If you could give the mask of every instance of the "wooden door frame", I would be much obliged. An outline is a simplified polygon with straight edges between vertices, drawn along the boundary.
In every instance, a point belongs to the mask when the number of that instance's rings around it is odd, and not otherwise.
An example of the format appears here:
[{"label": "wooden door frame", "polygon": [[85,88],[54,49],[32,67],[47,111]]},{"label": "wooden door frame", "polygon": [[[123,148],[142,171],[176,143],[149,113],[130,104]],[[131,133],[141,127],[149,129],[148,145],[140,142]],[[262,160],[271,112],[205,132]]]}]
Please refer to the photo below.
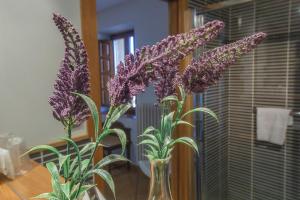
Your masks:
[{"label": "wooden door frame", "polygon": [[[80,0],[81,25],[82,33],[82,37],[87,50],[89,62],[88,60],[88,66],[90,74],[90,78],[91,88],[90,96],[95,102],[99,109],[101,105],[101,96],[100,81],[99,60],[98,43],[97,32],[98,34],[97,27],[97,17],[96,4],[96,0]],[[95,140],[94,126],[93,122],[90,117],[87,122],[87,132],[89,137],[93,140]],[[103,158],[103,150],[101,146],[97,151],[95,155],[94,163],[97,162]],[[97,187],[102,191],[105,187],[104,182],[98,177],[96,177],[95,180]],[[101,123],[99,123],[100,129],[101,131]],[[101,114],[100,116],[100,122],[101,120]]]},{"label": "wooden door frame", "polygon": [[[175,149],[173,153],[172,162],[172,169],[171,184],[172,192],[174,200],[190,200],[195,199],[195,187],[194,183],[195,173],[194,167],[195,168],[193,161],[194,155],[191,149],[184,145],[178,145]],[[172,35],[189,31],[192,27],[192,10],[188,8],[188,0],[173,0],[169,2],[169,31]],[[183,137],[181,136],[193,137],[193,129],[187,126],[183,126],[176,129],[175,134],[174,132],[175,137]],[[189,110],[193,108],[193,99],[191,94],[187,99],[184,110]],[[191,55],[183,60],[180,67],[180,71],[183,71],[187,65],[191,60]],[[192,123],[194,121],[191,115],[187,120]]]},{"label": "wooden door frame", "polygon": [[[101,95],[100,86],[99,57],[98,49],[97,28],[97,21],[96,0],[80,0],[81,21],[82,33],[82,37],[87,49],[89,61],[89,65],[91,88],[90,96],[95,101],[97,106],[100,108],[101,102],[100,93]],[[172,189],[174,200],[184,200],[193,199],[193,185],[192,181],[193,173],[193,154],[189,148],[179,145],[174,151],[172,163]],[[175,34],[187,31],[191,28],[191,10],[188,9],[188,0],[173,0],[169,2],[169,30],[170,34]],[[175,136],[179,136],[179,132],[184,134],[186,136],[192,136],[192,130],[187,127],[181,127],[176,130]],[[92,120],[90,118],[87,123],[87,132],[90,138],[95,139],[93,124]],[[96,162],[103,158],[103,149],[100,147],[96,154],[94,162]],[[100,179],[96,178],[96,184],[101,191],[105,188],[104,182]],[[186,110],[193,107],[192,97],[189,97],[185,106]],[[186,58],[181,65],[181,71],[191,59],[191,58]],[[188,120],[192,121],[192,117]],[[181,133],[180,136],[184,136]]]}]

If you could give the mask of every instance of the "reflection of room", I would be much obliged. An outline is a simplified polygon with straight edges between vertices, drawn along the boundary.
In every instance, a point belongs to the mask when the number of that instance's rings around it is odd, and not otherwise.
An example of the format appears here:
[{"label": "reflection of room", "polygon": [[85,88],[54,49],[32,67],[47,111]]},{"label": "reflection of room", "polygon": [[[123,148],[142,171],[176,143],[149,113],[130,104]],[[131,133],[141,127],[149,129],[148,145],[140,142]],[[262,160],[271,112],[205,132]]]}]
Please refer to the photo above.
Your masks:
[{"label": "reflection of room", "polygon": [[1,2],[0,11],[0,173],[0,200],[27,200],[41,194],[40,199],[61,200],[207,200],[300,200],[300,140],[299,67],[300,0],[43,0],[30,0],[24,1],[10,0]]},{"label": "reflection of room", "polygon": [[[119,62],[124,60],[124,56],[129,53],[134,53],[134,50],[145,45],[151,45],[162,39],[168,35],[168,3],[159,0],[151,1],[130,1],[126,0],[113,2],[111,1],[100,0],[96,2],[99,4],[98,13],[98,32],[100,59],[102,81],[101,87],[106,88],[108,76],[116,73]],[[130,142],[131,144],[130,157],[137,171],[132,173],[143,173],[145,177],[137,178],[138,183],[133,184],[148,185],[147,177],[150,173],[149,164],[140,152],[141,147],[137,146],[138,140],[137,136],[148,126],[158,122],[154,116],[159,116],[159,111],[153,105],[156,101],[153,95],[153,89],[147,89],[146,92],[134,98],[132,102],[133,106],[132,111],[118,121],[130,129]],[[106,90],[103,90],[102,100],[103,110],[107,107],[108,98]],[[144,179],[147,183],[141,183]],[[154,17],[152,13],[156,13]],[[147,191],[147,187],[143,190]],[[105,116],[103,113],[103,120]]]},{"label": "reflection of room", "polygon": [[[122,1],[118,4],[110,5],[109,1],[98,1],[99,6],[98,19],[98,36],[100,44],[104,46],[111,41],[110,49],[113,54],[108,62],[110,62],[110,65],[102,65],[114,71],[109,73],[116,73],[116,68],[119,62],[124,59],[124,54],[133,53],[135,48],[139,48],[145,45],[151,45],[162,39],[168,35],[168,7],[167,3],[160,1]],[[147,92],[137,97],[135,111],[136,116],[130,117],[124,117],[124,123],[131,128],[133,144],[137,142],[137,122],[136,117],[138,118],[139,113],[137,113],[138,109],[144,104],[156,102],[154,97],[153,99],[153,91],[149,89]],[[137,147],[135,146],[131,150],[132,160],[137,164],[138,156]],[[106,87],[106,78],[104,74],[103,83]],[[109,99],[102,99],[102,102],[107,102]],[[105,5],[107,4],[110,6],[101,6],[101,3]],[[102,98],[108,98],[104,94]],[[155,11],[156,17],[152,16]],[[100,61],[101,59],[101,49],[100,51]]]}]

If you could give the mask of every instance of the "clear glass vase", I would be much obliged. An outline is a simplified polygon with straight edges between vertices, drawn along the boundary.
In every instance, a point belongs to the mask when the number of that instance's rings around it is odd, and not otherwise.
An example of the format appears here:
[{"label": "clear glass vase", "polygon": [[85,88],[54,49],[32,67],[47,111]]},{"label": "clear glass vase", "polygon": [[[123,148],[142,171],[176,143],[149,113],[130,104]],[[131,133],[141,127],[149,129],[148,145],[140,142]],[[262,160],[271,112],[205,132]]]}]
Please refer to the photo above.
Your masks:
[{"label": "clear glass vase", "polygon": [[172,200],[172,196],[171,194],[169,177],[170,173],[170,159],[166,159],[164,160],[154,160],[150,161],[151,166],[150,167],[151,171],[150,188],[149,193],[148,200]]}]

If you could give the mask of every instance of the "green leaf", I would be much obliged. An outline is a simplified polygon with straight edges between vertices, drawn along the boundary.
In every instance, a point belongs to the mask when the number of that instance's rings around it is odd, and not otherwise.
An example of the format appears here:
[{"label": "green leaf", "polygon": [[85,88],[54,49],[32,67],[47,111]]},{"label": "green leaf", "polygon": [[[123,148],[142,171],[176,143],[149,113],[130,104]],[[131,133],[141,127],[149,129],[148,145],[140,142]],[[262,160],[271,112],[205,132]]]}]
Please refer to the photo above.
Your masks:
[{"label": "green leaf", "polygon": [[198,153],[199,153],[197,144],[196,144],[192,138],[186,137],[183,137],[179,138],[175,140],[172,141],[174,142],[171,142],[169,146],[172,147],[177,143],[181,143],[185,144],[189,146]]},{"label": "green leaf", "polygon": [[142,135],[144,139],[144,140],[148,140],[145,138],[149,138],[148,139],[153,141],[154,142],[158,144],[160,143],[158,139],[156,139],[158,138],[151,134],[145,134],[147,135]]},{"label": "green leaf", "polygon": [[[181,86],[179,86],[180,96],[181,94],[181,98],[183,101],[186,97],[186,94],[184,88]],[[181,101],[182,105],[184,102]]]},{"label": "green leaf", "polygon": [[192,124],[188,122],[183,120],[179,120],[179,121],[173,123],[172,126],[173,127],[177,125],[184,124],[182,125],[187,125],[193,127],[195,126],[193,125]]},{"label": "green leaf", "polygon": [[[94,142],[90,142],[84,146],[80,151],[79,153],[81,157],[87,152],[90,150],[91,150],[95,147],[96,143]],[[76,157],[72,162],[71,166],[70,167],[70,171],[71,173],[74,169],[76,165],[77,163],[78,165],[78,157]]]},{"label": "green leaf", "polygon": [[70,199],[70,193],[71,187],[70,186],[70,182],[68,182],[64,184],[61,184],[61,188],[64,194],[67,198],[68,199]]},{"label": "green leaf", "polygon": [[139,144],[139,145],[143,145],[141,144],[152,146],[157,149],[160,149],[160,147],[159,143],[156,142],[152,140],[148,139],[146,139],[142,140]]},{"label": "green leaf", "polygon": [[46,164],[46,166],[51,175],[51,177],[52,187],[54,192],[58,198],[59,199],[64,199],[64,195],[65,196],[62,190],[59,179],[59,174],[58,170],[56,166],[53,162],[50,162]]},{"label": "green leaf", "polygon": [[91,112],[92,118],[94,123],[94,127],[95,135],[97,136],[99,132],[99,116],[98,109],[95,103],[91,98],[87,96],[82,94],[76,93],[73,92],[73,94],[80,96],[85,102],[88,106]]},{"label": "green leaf", "polygon": [[116,199],[115,194],[115,187],[114,182],[111,175],[105,170],[101,169],[95,169],[93,170],[89,173],[93,173],[96,174],[102,178],[108,185],[113,193],[114,197],[114,199]]},{"label": "green leaf", "polygon": [[33,199],[46,199],[55,200],[59,200],[55,195],[54,193],[45,193],[38,195],[34,197],[31,198]]},{"label": "green leaf", "polygon": [[[88,191],[90,189],[96,186],[97,185],[82,185],[80,189],[77,196],[77,199],[81,199],[83,197],[84,193]],[[75,197],[77,193],[79,185],[80,184],[76,185],[72,191],[71,196],[70,200],[71,198],[72,200],[76,198]]]},{"label": "green leaf", "polygon": [[161,102],[171,101],[175,101],[178,102],[178,97],[175,95],[172,95],[168,96],[164,98],[163,98]]},{"label": "green leaf", "polygon": [[146,154],[149,156],[151,156],[151,158],[158,158],[159,156],[159,154],[157,150],[150,145],[149,144],[145,150]]},{"label": "green leaf", "polygon": [[145,155],[148,159],[150,161],[154,160],[158,157],[153,156],[152,154],[147,152],[147,150],[144,151],[146,151],[146,155]]},{"label": "green leaf", "polygon": [[202,107],[198,107],[200,108],[197,108],[190,110],[181,116],[181,120],[182,119],[189,114],[196,112],[203,112],[208,114],[217,120],[218,123],[219,121],[217,115],[211,110],[207,108]]},{"label": "green leaf", "polygon": [[164,158],[169,158],[171,155],[171,153],[173,149],[173,147],[171,148],[167,147],[169,148],[165,148],[163,151],[162,156],[162,158],[166,159]]},{"label": "green leaf", "polygon": [[128,159],[123,156],[115,154],[111,154],[105,157],[96,164],[94,168],[102,168],[112,163],[120,161],[129,161]]},{"label": "green leaf", "polygon": [[[73,199],[71,200],[75,199],[76,194],[77,196],[76,200],[77,199],[81,199],[83,196],[86,191],[87,193],[87,191],[97,185],[82,185],[80,189],[79,188],[80,183],[79,182],[76,186],[75,184],[75,188],[74,186],[71,192],[70,199]],[[77,191],[79,190],[79,192]],[[78,192],[78,195],[77,193]]]},{"label": "green leaf", "polygon": [[90,142],[84,146],[80,151],[80,155],[82,156],[87,152],[91,150],[95,147],[96,143],[94,142]]},{"label": "green leaf", "polygon": [[116,129],[109,129],[108,132],[110,133],[114,133],[118,136],[121,143],[122,148],[122,152],[121,154],[123,155],[125,151],[126,147],[127,141],[126,133],[121,129],[114,128]]},{"label": "green leaf", "polygon": [[130,109],[132,105],[130,104],[122,104],[118,106],[113,112],[107,122],[108,127],[112,126],[110,125],[112,124],[116,121],[124,114],[128,111],[129,107]]},{"label": "green leaf", "polygon": [[172,125],[174,113],[174,112],[175,111],[171,112],[163,118],[163,126],[162,133],[168,134],[165,136],[170,136],[171,132]]},{"label": "green leaf", "polygon": [[84,159],[86,160],[83,160],[81,164],[82,164],[82,170],[86,170],[87,166],[88,168],[89,159]]},{"label": "green leaf", "polygon": [[143,133],[143,134],[139,136],[141,136],[145,135],[151,132],[156,132],[156,133],[160,131],[152,126],[150,126],[147,128],[146,129]]},{"label": "green leaf", "polygon": [[167,157],[168,152],[169,148],[168,145],[165,145],[162,150],[162,157]]},{"label": "green leaf", "polygon": [[[79,168],[77,165],[76,169],[75,169],[73,174],[72,177],[73,180],[78,180],[76,179],[80,178],[81,174],[79,172]],[[86,159],[82,161],[81,164],[81,170],[82,172],[85,171],[88,166],[89,160],[90,159]]]},{"label": "green leaf", "polygon": [[59,168],[60,166],[59,170],[60,172],[60,170],[67,160],[68,159],[70,158],[70,155],[60,155],[59,160]]},{"label": "green leaf", "polygon": [[146,129],[143,133],[144,134],[137,136],[139,137],[144,138],[148,137],[146,136],[151,134],[148,133],[154,132],[154,136],[155,136],[157,141],[161,141],[162,140],[160,132],[161,131],[157,129],[152,126],[151,126],[147,128]]},{"label": "green leaf", "polygon": [[80,164],[81,160],[81,157],[78,146],[73,140],[66,137],[61,137],[63,138],[61,139],[66,141],[73,146],[76,153],[76,155],[79,161]]},{"label": "green leaf", "polygon": [[55,154],[59,157],[61,155],[59,151],[55,148],[51,146],[47,145],[40,145],[33,147],[28,151],[21,155],[23,156],[33,151],[40,150],[47,150]]},{"label": "green leaf", "polygon": [[[80,155],[78,146],[72,139],[65,137],[60,138],[63,140],[64,140],[73,146],[74,149],[76,154],[76,157],[73,162],[77,162],[79,167],[79,173],[81,173],[81,155]],[[68,177],[70,173],[70,165],[69,167],[70,163],[68,159],[68,166],[64,168],[66,169],[64,171],[66,170],[68,172],[64,172],[64,175],[66,174],[67,176]]]},{"label": "green leaf", "polygon": [[64,178],[68,178],[69,171],[68,164],[70,160],[70,155],[60,155],[59,158],[59,171],[60,173],[63,168],[63,172]]}]

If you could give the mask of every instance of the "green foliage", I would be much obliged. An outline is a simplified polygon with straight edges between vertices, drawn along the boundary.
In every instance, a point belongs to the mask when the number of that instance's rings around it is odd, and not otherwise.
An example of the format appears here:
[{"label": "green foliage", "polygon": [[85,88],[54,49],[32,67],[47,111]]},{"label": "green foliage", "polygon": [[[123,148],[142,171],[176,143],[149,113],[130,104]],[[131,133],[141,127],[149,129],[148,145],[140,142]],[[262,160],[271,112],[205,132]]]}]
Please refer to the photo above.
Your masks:
[{"label": "green foliage", "polygon": [[108,185],[113,193],[115,199],[115,187],[114,182],[111,175],[105,170],[101,169],[93,169],[95,170],[91,170],[88,175],[92,175],[93,173],[101,177]]},{"label": "green foliage", "polygon": [[[61,138],[70,146],[75,150],[74,160],[71,160],[71,155],[64,155],[55,148],[48,145],[40,145],[32,148],[27,153],[38,150],[47,150],[56,155],[59,161],[58,166],[57,166],[52,162],[47,163],[46,166],[51,175],[52,192],[41,194],[33,198],[39,199],[60,200],[73,200],[78,199],[83,196],[86,191],[95,186],[87,183],[87,179],[88,179],[95,174],[101,177],[107,184],[115,196],[115,188],[112,176],[103,168],[112,163],[122,161],[128,161],[124,156],[113,154],[105,157],[93,166],[92,163],[93,158],[98,147],[101,146],[101,143],[106,136],[112,134],[116,134],[119,138],[122,145],[122,154],[125,150],[126,144],[126,135],[124,131],[120,129],[110,129],[110,126],[122,116],[131,106],[130,104],[122,105],[111,108],[107,116],[106,121],[100,134],[99,133],[99,113],[96,104],[89,97],[78,93],[74,93],[82,98],[89,107],[95,128],[96,141],[88,143],[85,147],[80,150],[78,146],[71,138],[65,137]],[[88,159],[82,160],[83,155],[88,152],[92,152],[92,155]]]},{"label": "green foliage", "polygon": [[94,131],[96,136],[96,138],[99,132],[99,118],[98,109],[95,103],[92,99],[85,95],[77,93],[72,93],[79,96],[85,101],[85,102],[88,106],[91,113],[92,118],[94,123]]},{"label": "green foliage", "polygon": [[125,130],[115,128],[114,129],[110,129],[108,130],[108,134],[113,133],[114,133],[118,136],[121,143],[122,149],[122,153],[123,155],[126,147],[127,140],[126,135],[124,131]]},{"label": "green foliage", "polygon": [[[182,114],[183,107],[186,100],[186,93],[182,87],[179,87],[180,100],[177,96],[173,95],[166,97],[161,101],[163,113],[161,119],[161,125],[160,129],[155,128],[151,126],[147,128],[141,136],[142,140],[139,144],[146,146],[146,155],[150,160],[161,159],[166,159],[171,157],[171,153],[174,148],[175,144],[181,143],[191,147],[194,151],[198,153],[198,149],[197,145],[193,139],[188,137],[182,137],[175,139],[171,136],[175,128],[179,125],[187,125],[191,127],[195,126],[188,121],[182,120],[187,116],[196,112],[201,112],[209,115],[218,121],[218,119],[215,113],[209,109],[201,107],[190,110],[186,113]],[[174,108],[173,110],[170,108]]]}]

